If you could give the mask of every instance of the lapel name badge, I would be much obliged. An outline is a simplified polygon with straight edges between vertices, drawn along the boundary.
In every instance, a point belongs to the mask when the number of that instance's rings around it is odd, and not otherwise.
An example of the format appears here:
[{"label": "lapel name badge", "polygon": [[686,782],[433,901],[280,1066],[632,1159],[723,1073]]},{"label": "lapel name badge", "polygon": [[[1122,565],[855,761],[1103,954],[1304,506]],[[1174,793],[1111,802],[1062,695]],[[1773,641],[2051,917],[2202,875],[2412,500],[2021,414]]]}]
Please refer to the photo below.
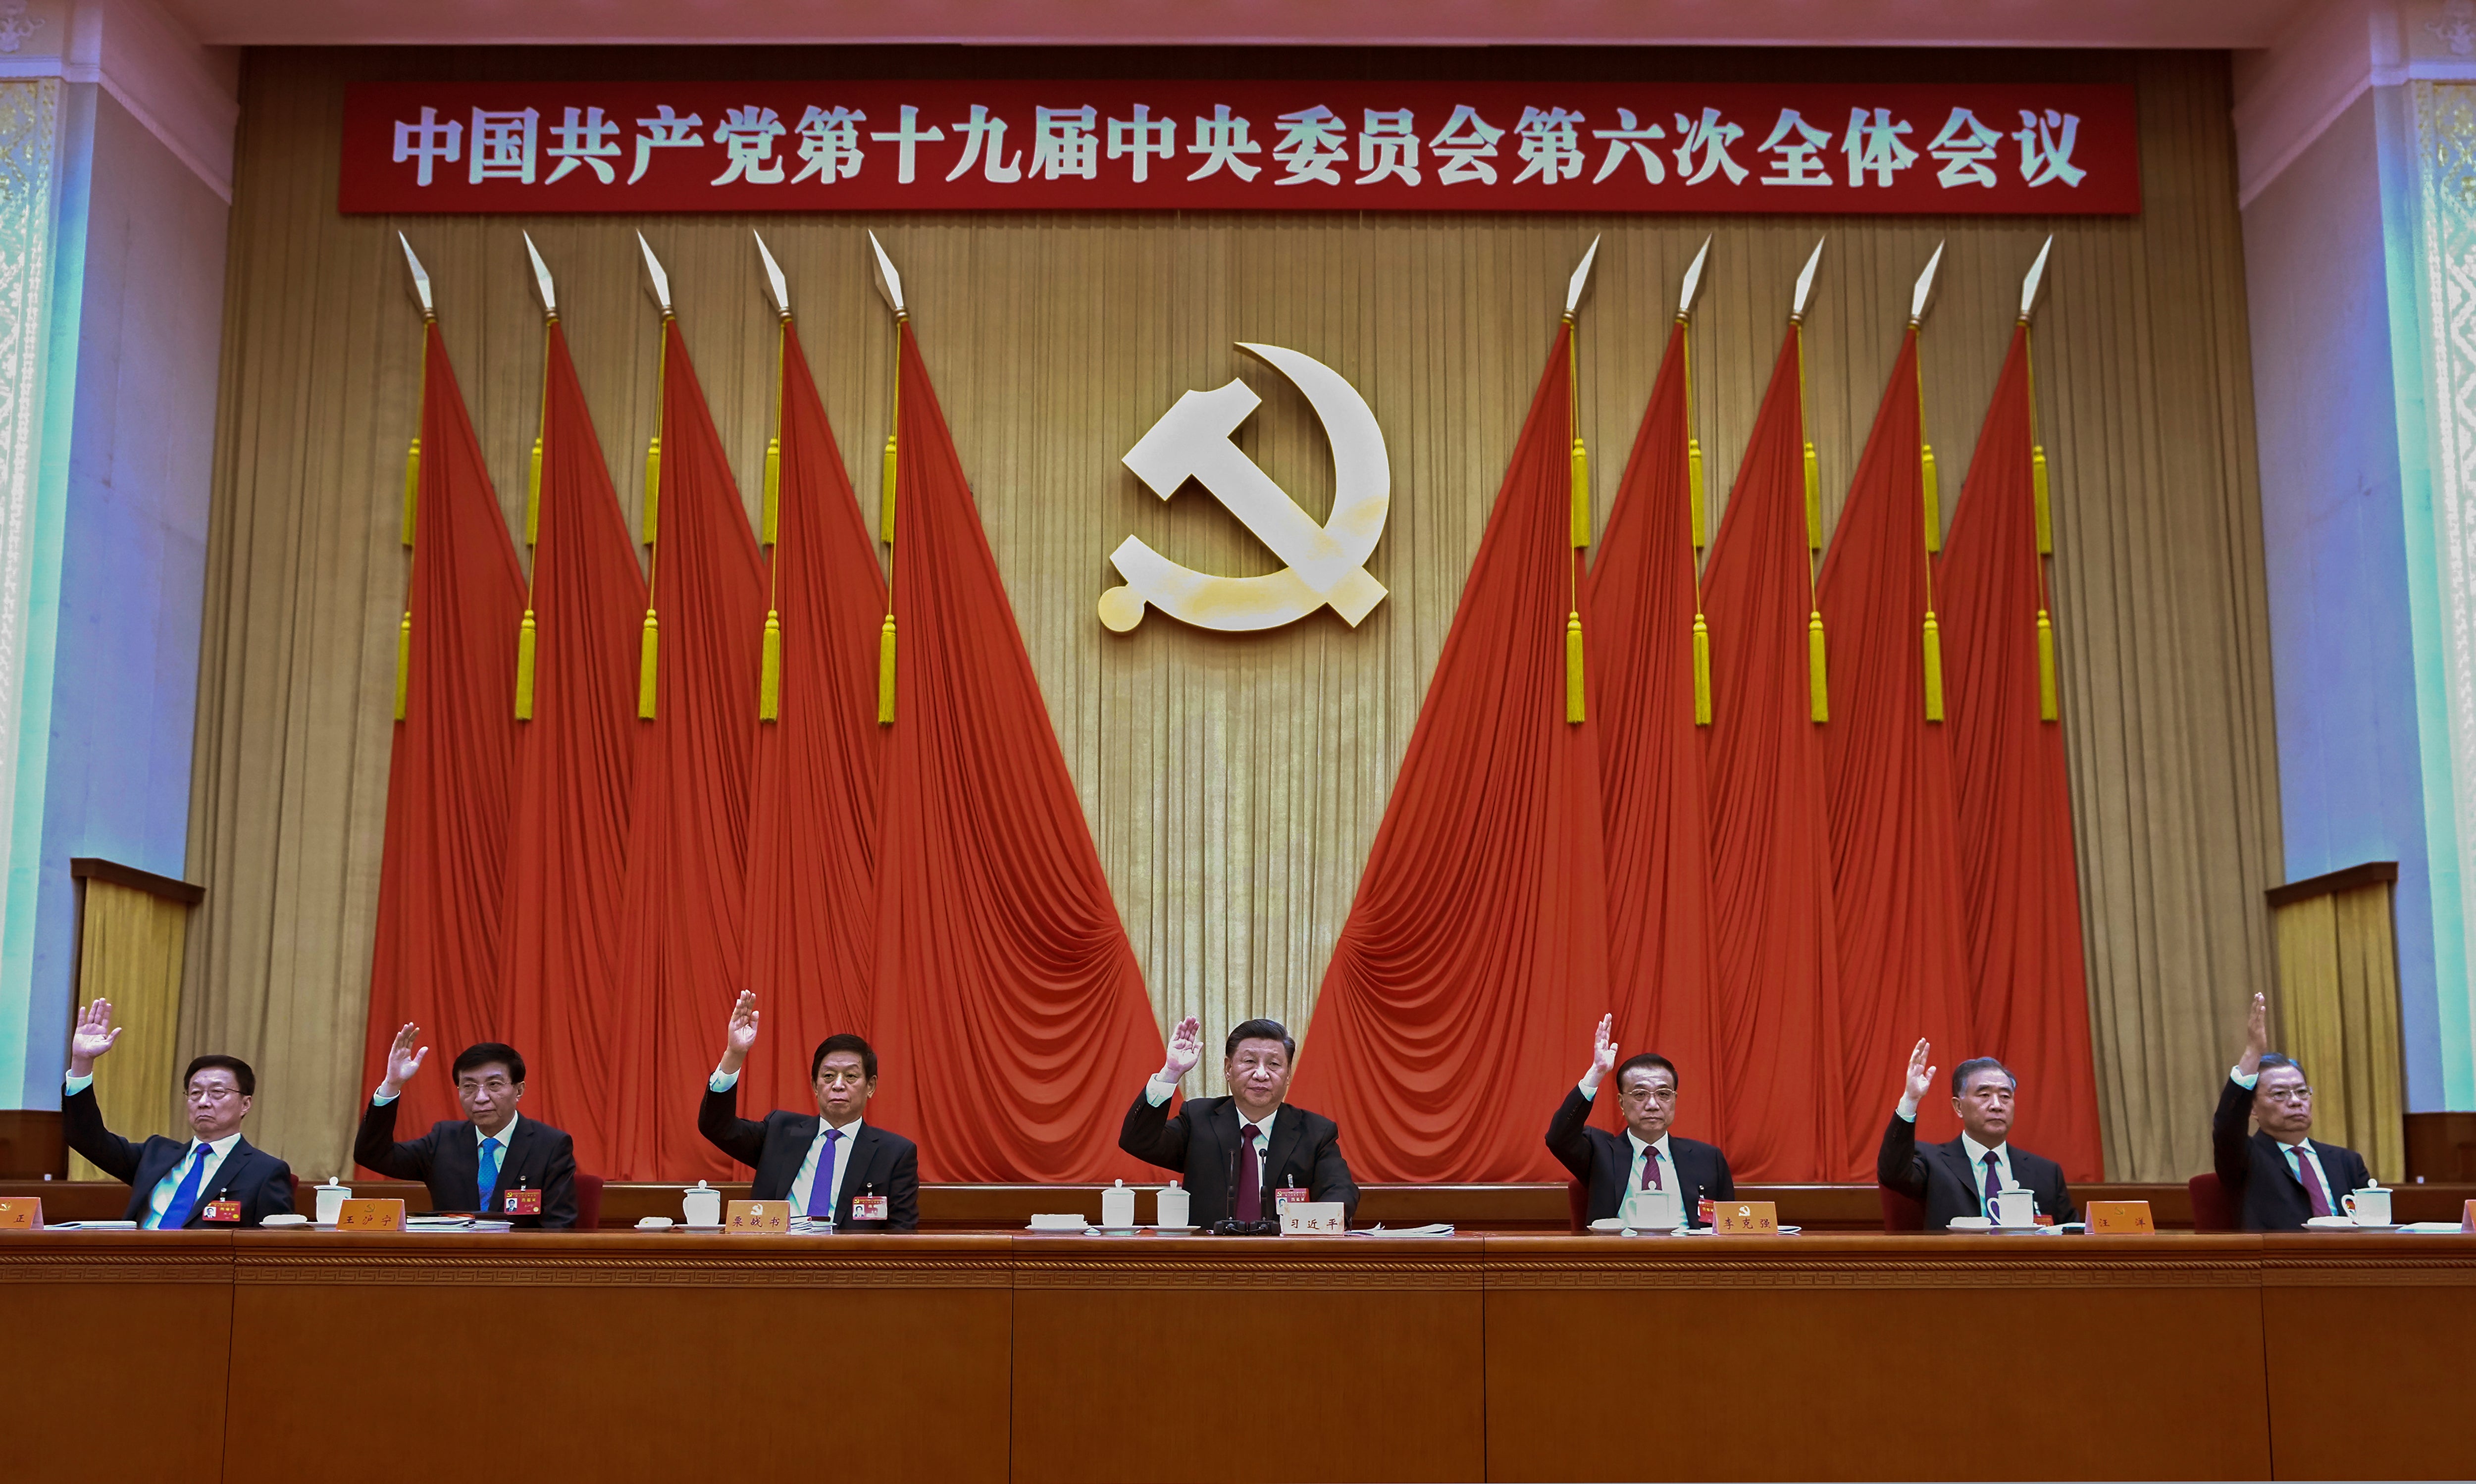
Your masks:
[{"label": "lapel name badge", "polygon": [[542,1192],[537,1189],[525,1188],[502,1193],[502,1214],[510,1216],[538,1217],[542,1209]]},{"label": "lapel name badge", "polygon": [[242,1218],[241,1204],[238,1200],[230,1199],[219,1199],[208,1202],[201,1213],[201,1221],[213,1224],[238,1224]]}]

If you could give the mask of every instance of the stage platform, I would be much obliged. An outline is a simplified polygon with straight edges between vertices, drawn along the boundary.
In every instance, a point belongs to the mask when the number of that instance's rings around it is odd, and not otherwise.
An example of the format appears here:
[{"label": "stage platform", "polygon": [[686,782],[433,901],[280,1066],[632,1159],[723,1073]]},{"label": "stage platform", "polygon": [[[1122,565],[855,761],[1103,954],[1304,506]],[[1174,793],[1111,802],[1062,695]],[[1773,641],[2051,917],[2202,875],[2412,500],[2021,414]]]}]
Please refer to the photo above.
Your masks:
[{"label": "stage platform", "polygon": [[[294,1232],[37,1233],[0,1237],[0,1308],[19,1341],[0,1363],[0,1428],[12,1474],[54,1479],[221,1476],[232,1481],[507,1470],[610,1479],[853,1472],[882,1479],[1081,1480],[2470,1476],[2476,1434],[2464,1425],[2465,1341],[2476,1329],[2476,1237],[2342,1232],[2284,1235],[1640,1238],[1461,1234],[1448,1238],[1112,1238],[1011,1234],[748,1238],[662,1233],[364,1236]],[[438,1421],[470,1416],[478,1393],[498,1415],[476,1433]]]}]

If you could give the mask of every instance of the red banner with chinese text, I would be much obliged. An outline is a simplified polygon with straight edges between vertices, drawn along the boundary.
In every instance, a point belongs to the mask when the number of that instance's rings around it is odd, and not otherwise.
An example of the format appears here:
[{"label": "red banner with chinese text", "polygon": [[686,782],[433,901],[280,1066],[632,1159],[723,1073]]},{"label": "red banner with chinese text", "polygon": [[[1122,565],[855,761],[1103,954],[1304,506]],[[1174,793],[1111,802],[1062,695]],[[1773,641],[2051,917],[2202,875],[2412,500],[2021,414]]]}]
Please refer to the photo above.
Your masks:
[{"label": "red banner with chinese text", "polygon": [[1182,210],[2046,214],[2134,214],[2141,209],[2135,96],[2131,86],[2031,83],[1951,85],[1309,81],[869,81],[634,83],[380,83],[348,88],[343,130],[339,209],[351,212],[594,212]]}]

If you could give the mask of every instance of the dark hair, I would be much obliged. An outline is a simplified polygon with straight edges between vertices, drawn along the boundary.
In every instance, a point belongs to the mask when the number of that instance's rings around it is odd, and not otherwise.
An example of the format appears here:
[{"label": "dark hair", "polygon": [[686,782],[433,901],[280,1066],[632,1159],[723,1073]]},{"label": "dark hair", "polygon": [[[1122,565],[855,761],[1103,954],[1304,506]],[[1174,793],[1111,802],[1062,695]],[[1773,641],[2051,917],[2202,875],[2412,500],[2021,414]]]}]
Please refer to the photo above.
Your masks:
[{"label": "dark hair", "polygon": [[1296,1054],[1295,1041],[1280,1022],[1266,1018],[1255,1018],[1239,1023],[1229,1031],[1225,1048],[1225,1058],[1233,1056],[1242,1042],[1250,1040],[1275,1040],[1283,1046],[1286,1056],[1294,1058]]},{"label": "dark hair", "polygon": [[2008,1067],[1994,1057],[1975,1057],[1964,1061],[1954,1068],[1951,1075],[1951,1094],[1955,1099],[1964,1096],[1970,1078],[1979,1072],[1991,1070],[2002,1073],[2011,1082],[2015,1094],[2018,1089],[2018,1077]]},{"label": "dark hair", "polygon": [[245,1097],[255,1097],[255,1075],[248,1063],[236,1057],[218,1053],[198,1055],[188,1065],[183,1076],[182,1084],[184,1088],[203,1070],[223,1069],[233,1073],[240,1093]]},{"label": "dark hair", "polygon": [[1622,1087],[1624,1076],[1629,1071],[1657,1069],[1667,1071],[1673,1084],[1681,1087],[1681,1079],[1672,1062],[1658,1053],[1643,1052],[1625,1059],[1616,1070],[1616,1078],[1619,1088]]},{"label": "dark hair", "polygon": [[2257,1066],[2257,1075],[2281,1067],[2292,1068],[2302,1076],[2306,1075],[2300,1064],[2291,1058],[2278,1053],[2265,1053],[2259,1059]]},{"label": "dark hair", "polygon": [[511,1047],[498,1042],[484,1042],[470,1046],[456,1057],[451,1067],[451,1081],[458,1080],[465,1072],[478,1070],[490,1064],[499,1064],[506,1068],[512,1082],[521,1085],[527,1080],[526,1065],[521,1055]]},{"label": "dark hair", "polygon": [[873,1083],[879,1076],[878,1056],[871,1047],[860,1035],[846,1032],[829,1035],[818,1045],[812,1057],[811,1077],[812,1083],[821,1070],[823,1062],[829,1053],[840,1051],[855,1052],[860,1058],[865,1078]]}]

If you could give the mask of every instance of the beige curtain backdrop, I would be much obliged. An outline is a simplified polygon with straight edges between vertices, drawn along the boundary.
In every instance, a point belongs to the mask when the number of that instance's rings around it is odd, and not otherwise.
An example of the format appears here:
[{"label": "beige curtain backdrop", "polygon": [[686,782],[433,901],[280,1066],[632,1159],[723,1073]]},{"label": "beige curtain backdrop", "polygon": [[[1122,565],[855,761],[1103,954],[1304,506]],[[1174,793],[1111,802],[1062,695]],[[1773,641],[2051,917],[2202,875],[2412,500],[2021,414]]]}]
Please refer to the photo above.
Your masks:
[{"label": "beige curtain backdrop", "polygon": [[[182,1006],[185,947],[190,905],[104,879],[85,878],[79,985],[80,1005],[109,1000],[121,1033],[110,1052],[95,1063],[95,1097],[108,1127],[136,1141],[155,1133],[187,1138],[186,1110],[177,1082],[177,1071],[186,1062],[177,1050]],[[104,1173],[82,1156],[70,1154],[69,1179],[103,1179]],[[254,1118],[249,1133],[259,1133],[262,1123]]]},{"label": "beige curtain backdrop", "polygon": [[[512,526],[518,519],[541,376],[539,317],[518,232],[530,229],[557,278],[563,323],[631,521],[654,421],[656,321],[632,235],[640,228],[667,264],[682,328],[752,509],[772,411],[774,326],[748,230],[760,227],[783,264],[824,400],[858,488],[873,493],[888,411],[889,317],[873,291],[863,227],[891,252],[1104,866],[1161,1018],[1200,1014],[1210,1036],[1255,1013],[1304,1028],[1554,327],[1567,276],[1595,234],[1604,237],[1581,327],[1582,420],[1604,520],[1690,257],[1714,240],[1697,316],[1696,408],[1716,507],[1737,465],[1805,254],[1828,236],[1808,322],[1811,401],[1829,513],[1835,515],[1897,345],[1912,282],[1938,242],[1949,243],[1923,350],[1927,416],[1951,507],[2013,322],[2019,279],[2049,232],[2057,238],[2038,324],[2040,422],[2056,473],[2057,606],[2109,1170],[2174,1178],[2205,1166],[2208,1107],[2270,955],[2262,894],[2279,859],[2265,608],[2226,62],[2211,56],[1694,53],[1056,56],[1049,53],[699,51],[631,57],[514,49],[462,53],[252,53],[244,83],[194,795],[191,874],[212,889],[192,944],[185,1047],[227,1046],[261,1067],[264,1142],[313,1176],[343,1164],[356,1107],[388,757],[403,456],[415,414],[421,334],[395,233],[409,235],[433,276],[441,325]],[[1239,215],[1235,214],[346,218],[334,211],[341,93],[352,77],[1169,73],[1205,66],[1243,76],[1332,66],[1409,76],[1454,65],[1507,76],[2122,80],[2140,85],[2145,210],[2137,219]],[[1367,396],[1389,441],[1393,516],[1369,566],[1391,595],[1355,631],[1327,614],[1259,636],[1217,636],[1152,615],[1130,636],[1110,635],[1094,615],[1111,550],[1130,532],[1195,568],[1243,576],[1277,563],[1206,495],[1156,500],[1117,460],[1178,395],[1244,375],[1265,400],[1240,442],[1319,519],[1333,492],[1326,448],[1303,399],[1232,348],[1239,338],[1292,346],[1329,363]]]},{"label": "beige curtain backdrop", "polygon": [[2279,1048],[2304,1067],[2314,1091],[2315,1137],[2354,1149],[2364,1155],[2376,1178],[2394,1184],[2405,1178],[2403,1068],[2393,916],[2393,882],[2378,882],[2272,907],[2279,971]]}]

